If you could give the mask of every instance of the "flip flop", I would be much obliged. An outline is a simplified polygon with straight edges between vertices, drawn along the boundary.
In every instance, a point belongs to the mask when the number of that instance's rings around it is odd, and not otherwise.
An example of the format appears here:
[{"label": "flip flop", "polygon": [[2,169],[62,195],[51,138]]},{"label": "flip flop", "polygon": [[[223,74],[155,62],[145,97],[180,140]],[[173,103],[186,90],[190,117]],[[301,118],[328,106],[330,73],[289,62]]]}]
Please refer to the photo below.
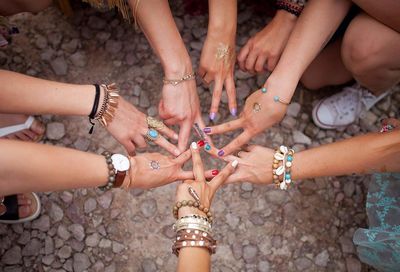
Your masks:
[{"label": "flip flop", "polygon": [[32,201],[33,202],[31,203],[36,202],[36,208],[35,210],[30,216],[22,218],[19,217],[19,212],[18,199],[17,195],[12,195],[1,198],[0,199],[0,205],[5,207],[6,211],[1,215],[0,216],[0,223],[7,224],[16,224],[31,221],[37,218],[40,214],[41,209],[41,205],[40,200],[36,193],[30,193],[30,197],[29,197]]},{"label": "flip flop", "polygon": [[[5,127],[0,128],[0,138],[15,133],[22,131],[26,129],[30,129],[35,119],[33,116],[29,116],[23,124],[19,124]],[[38,137],[38,138],[33,141],[38,142],[43,138],[44,134],[43,132],[43,134]]]}]

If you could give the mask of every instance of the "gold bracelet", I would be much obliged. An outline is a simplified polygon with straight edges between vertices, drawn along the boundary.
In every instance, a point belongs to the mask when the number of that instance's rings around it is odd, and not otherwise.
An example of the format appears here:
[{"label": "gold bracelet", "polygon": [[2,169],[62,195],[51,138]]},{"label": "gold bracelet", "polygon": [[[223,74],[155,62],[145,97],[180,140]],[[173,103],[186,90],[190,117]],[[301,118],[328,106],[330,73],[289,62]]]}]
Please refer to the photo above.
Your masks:
[{"label": "gold bracelet", "polygon": [[163,78],[163,81],[164,85],[169,84],[175,86],[185,81],[194,80],[196,75],[194,71],[193,73],[189,74],[186,75],[179,79],[169,79]]},{"label": "gold bracelet", "polygon": [[109,85],[102,84],[101,87],[103,88],[104,92],[104,97],[102,106],[99,112],[96,114],[95,119],[99,121],[100,122],[102,126],[107,127],[109,123],[111,123],[114,117],[115,112],[118,106],[119,95],[118,93],[119,91],[115,83],[113,83]]}]

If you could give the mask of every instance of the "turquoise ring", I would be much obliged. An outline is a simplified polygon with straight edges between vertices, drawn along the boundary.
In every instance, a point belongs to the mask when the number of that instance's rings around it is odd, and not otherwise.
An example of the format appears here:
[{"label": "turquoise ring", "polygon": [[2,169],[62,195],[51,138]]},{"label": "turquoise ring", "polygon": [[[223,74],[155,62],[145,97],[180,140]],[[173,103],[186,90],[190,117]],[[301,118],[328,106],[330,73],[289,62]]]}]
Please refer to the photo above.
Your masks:
[{"label": "turquoise ring", "polygon": [[158,139],[160,135],[157,130],[153,129],[149,129],[147,132],[146,137],[148,140],[153,141],[157,140]]}]

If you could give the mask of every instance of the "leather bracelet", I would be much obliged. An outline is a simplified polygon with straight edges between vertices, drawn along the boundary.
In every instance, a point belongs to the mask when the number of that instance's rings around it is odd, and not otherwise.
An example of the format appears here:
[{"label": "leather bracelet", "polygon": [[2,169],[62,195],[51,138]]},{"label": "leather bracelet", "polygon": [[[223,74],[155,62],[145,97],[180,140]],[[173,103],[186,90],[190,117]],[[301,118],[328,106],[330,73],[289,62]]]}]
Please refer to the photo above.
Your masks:
[{"label": "leather bracelet", "polygon": [[277,0],[276,3],[276,8],[279,10],[284,10],[296,16],[297,17],[299,17],[303,9],[303,6],[301,6],[292,2],[287,1],[283,0]]},{"label": "leather bracelet", "polygon": [[93,121],[96,115],[99,103],[100,95],[100,87],[98,84],[94,84],[95,88],[95,97],[91,112],[90,113],[88,116],[90,124],[92,125],[89,131],[89,134],[92,134],[94,129],[95,124]]}]

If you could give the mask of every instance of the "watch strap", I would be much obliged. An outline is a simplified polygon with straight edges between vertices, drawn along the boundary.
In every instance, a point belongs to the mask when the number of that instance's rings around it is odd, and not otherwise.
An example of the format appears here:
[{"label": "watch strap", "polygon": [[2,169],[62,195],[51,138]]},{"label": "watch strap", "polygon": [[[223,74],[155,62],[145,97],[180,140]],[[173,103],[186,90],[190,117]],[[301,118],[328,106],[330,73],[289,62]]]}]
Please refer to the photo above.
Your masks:
[{"label": "watch strap", "polygon": [[116,188],[120,188],[122,185],[125,179],[126,176],[126,172],[128,171],[118,171],[116,175],[116,177],[115,182],[113,187]]}]

